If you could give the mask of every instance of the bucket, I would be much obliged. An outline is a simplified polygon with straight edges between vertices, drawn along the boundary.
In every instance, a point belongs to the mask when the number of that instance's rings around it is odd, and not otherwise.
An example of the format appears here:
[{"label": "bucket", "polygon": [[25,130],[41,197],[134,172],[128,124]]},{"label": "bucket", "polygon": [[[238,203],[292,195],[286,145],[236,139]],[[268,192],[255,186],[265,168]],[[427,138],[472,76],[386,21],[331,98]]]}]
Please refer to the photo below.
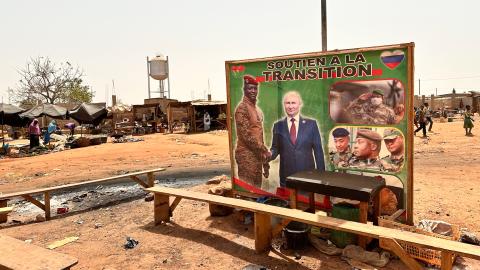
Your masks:
[{"label": "bucket", "polygon": [[[352,221],[358,222],[359,218],[359,209],[355,207],[348,204],[337,204],[333,206],[331,216],[335,218]],[[348,245],[353,244],[357,244],[357,236],[354,234],[336,230],[333,230],[330,235],[330,241],[334,243],[337,247],[342,248],[346,247]]]},{"label": "bucket", "polygon": [[290,249],[297,250],[304,249],[306,246],[309,240],[308,239],[308,234],[310,230],[310,226],[306,224],[294,221],[291,221],[284,229],[284,233],[286,238],[287,248]]},{"label": "bucket", "polygon": [[[263,201],[264,204],[280,207],[284,208],[288,208],[289,206],[289,205],[288,201],[281,199],[273,197],[270,197]],[[272,228],[274,227],[281,222],[282,218],[281,218],[273,216],[271,218],[271,224]]]}]

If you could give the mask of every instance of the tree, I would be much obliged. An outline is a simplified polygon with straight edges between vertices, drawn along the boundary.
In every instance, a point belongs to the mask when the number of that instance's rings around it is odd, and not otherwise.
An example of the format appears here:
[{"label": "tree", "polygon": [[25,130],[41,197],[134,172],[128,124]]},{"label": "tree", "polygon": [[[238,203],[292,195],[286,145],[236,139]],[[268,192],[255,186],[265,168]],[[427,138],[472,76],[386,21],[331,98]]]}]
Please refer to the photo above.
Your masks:
[{"label": "tree", "polygon": [[83,71],[78,67],[74,67],[68,61],[58,65],[54,63],[47,57],[39,57],[35,59],[31,58],[27,63],[25,68],[18,70],[20,77],[19,84],[16,90],[12,92],[12,97],[17,103],[24,104],[48,103],[52,104],[60,102],[90,102],[94,94],[89,91],[89,87],[82,84]]},{"label": "tree", "polygon": [[67,85],[65,93],[62,98],[60,98],[59,102],[66,103],[79,103],[86,102],[88,103],[92,101],[93,96],[93,92],[91,92],[89,86],[83,85],[82,84],[82,79],[75,79],[75,80]]}]

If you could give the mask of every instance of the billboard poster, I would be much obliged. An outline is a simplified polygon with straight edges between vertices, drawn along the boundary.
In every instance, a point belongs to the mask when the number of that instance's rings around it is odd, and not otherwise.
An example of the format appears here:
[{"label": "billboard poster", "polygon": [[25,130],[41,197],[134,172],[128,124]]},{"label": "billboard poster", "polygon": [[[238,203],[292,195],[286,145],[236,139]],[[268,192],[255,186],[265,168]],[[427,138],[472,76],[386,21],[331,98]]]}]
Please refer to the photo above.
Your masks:
[{"label": "billboard poster", "polygon": [[[227,89],[230,150],[233,188],[240,195],[269,195],[288,198],[288,191],[285,187],[286,177],[300,171],[316,169],[322,171],[332,171],[381,177],[385,179],[388,188],[381,192],[383,214],[388,214],[398,209],[407,209],[408,220],[411,220],[413,201],[412,191],[413,153],[412,121],[413,113],[413,43],[303,54],[226,62]],[[325,207],[331,202],[319,195],[316,203]],[[299,195],[298,201],[307,201],[307,196]]]}]

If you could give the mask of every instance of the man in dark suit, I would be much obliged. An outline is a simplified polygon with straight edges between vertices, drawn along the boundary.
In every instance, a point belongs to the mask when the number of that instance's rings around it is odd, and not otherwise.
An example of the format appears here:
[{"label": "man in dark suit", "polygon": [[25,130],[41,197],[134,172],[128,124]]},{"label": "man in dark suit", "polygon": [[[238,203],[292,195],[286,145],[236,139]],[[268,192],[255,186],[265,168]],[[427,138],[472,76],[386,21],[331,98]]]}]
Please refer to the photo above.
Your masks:
[{"label": "man in dark suit", "polygon": [[271,150],[271,160],[274,160],[280,154],[280,167],[279,171],[280,177],[280,186],[285,187],[287,177],[295,173],[301,171],[315,169],[325,171],[324,157],[319,129],[315,120],[306,118],[300,115],[300,110],[302,105],[302,101],[298,92],[292,91],[285,94],[283,100],[284,110],[287,115],[284,119],[277,121],[274,125],[272,133],[273,135]]}]

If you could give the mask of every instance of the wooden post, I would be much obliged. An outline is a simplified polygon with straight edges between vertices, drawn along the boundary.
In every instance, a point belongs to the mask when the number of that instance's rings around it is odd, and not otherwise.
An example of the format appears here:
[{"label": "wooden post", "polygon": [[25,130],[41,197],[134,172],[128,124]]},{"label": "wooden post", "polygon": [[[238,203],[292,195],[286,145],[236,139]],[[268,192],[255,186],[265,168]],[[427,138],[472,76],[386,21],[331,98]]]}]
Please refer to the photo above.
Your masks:
[{"label": "wooden post", "polygon": [[45,192],[44,195],[45,217],[46,220],[50,220],[51,216],[50,198],[50,196],[49,192]]},{"label": "wooden post", "polygon": [[315,214],[315,195],[314,197],[315,193],[314,192],[310,192],[309,195],[309,208],[310,212]]},{"label": "wooden post", "polygon": [[262,253],[270,250],[272,233],[271,224],[271,217],[268,215],[255,212],[254,215],[254,224],[255,246],[255,253]]},{"label": "wooden post", "polygon": [[154,173],[152,172],[148,172],[147,175],[147,183],[149,187],[153,187],[154,185],[154,179],[155,181]]},{"label": "wooden post", "polygon": [[384,188],[381,188],[377,193],[374,198],[374,224],[377,225],[378,225],[378,219],[381,214],[382,209],[381,206],[381,200],[382,192]]},{"label": "wooden post", "polygon": [[289,189],[290,191],[290,208],[295,209],[297,208],[297,193],[296,189]]},{"label": "wooden post", "polygon": [[423,268],[420,264],[407,253],[394,239],[390,238],[384,238],[380,237],[380,247],[391,251],[396,254],[409,269],[416,270],[422,270]]},{"label": "wooden post", "polygon": [[453,253],[448,251],[442,251],[441,254],[441,270],[450,270],[452,269],[453,261]]},{"label": "wooden post", "polygon": [[161,194],[155,192],[154,197],[154,219],[155,225],[161,224],[161,222],[168,222],[170,219],[169,197],[170,196]]},{"label": "wooden post", "polygon": [[[0,223],[4,223],[7,222],[8,218],[7,213],[3,214],[0,214]],[[0,200],[0,208],[7,207],[8,200]]]},{"label": "wooden post", "polygon": [[[367,223],[368,211],[368,202],[360,202],[359,207],[359,222],[362,223]],[[359,235],[358,238],[358,245],[361,247],[365,249],[367,244],[367,238],[364,236]]]}]

